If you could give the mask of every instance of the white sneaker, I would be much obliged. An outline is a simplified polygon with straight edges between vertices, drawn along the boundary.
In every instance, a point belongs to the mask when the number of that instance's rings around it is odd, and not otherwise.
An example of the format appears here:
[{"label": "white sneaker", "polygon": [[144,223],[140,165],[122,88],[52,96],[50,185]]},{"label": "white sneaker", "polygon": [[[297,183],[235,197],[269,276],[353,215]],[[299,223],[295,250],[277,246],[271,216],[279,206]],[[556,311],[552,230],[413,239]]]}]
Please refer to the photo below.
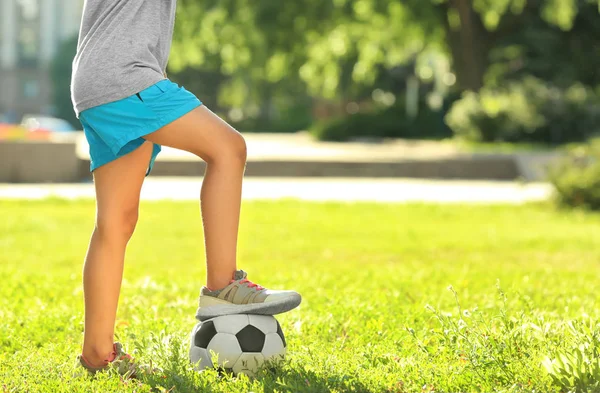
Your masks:
[{"label": "white sneaker", "polygon": [[247,279],[247,274],[242,270],[237,270],[229,285],[220,290],[212,291],[205,287],[202,288],[199,300],[199,307],[196,316],[198,320],[202,321],[219,316],[234,314],[249,314],[272,315],[283,313],[298,307],[301,302],[301,295],[294,291],[285,290],[285,291],[270,290],[252,282]]}]

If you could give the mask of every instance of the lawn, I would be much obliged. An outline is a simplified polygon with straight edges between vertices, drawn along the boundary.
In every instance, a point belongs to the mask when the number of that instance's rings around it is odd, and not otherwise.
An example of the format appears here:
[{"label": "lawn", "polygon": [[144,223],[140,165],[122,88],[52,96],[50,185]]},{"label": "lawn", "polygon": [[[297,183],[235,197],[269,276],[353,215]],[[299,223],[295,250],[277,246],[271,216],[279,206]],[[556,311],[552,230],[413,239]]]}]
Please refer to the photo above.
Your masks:
[{"label": "lawn", "polygon": [[250,279],[273,288],[295,288],[304,295],[301,308],[278,317],[288,341],[288,361],[277,370],[262,371],[255,379],[237,378],[211,371],[199,375],[187,362],[188,334],[195,323],[196,298],[205,276],[200,222],[196,203],[161,202],[143,203],[136,233],[129,247],[116,330],[120,341],[143,364],[159,366],[164,372],[127,383],[107,373],[93,379],[72,377],[83,329],[81,266],[93,222],[94,202],[53,200],[38,201],[0,201],[0,392],[405,392],[533,392],[600,391],[600,323],[598,276],[600,269],[600,215],[559,211],[545,205],[509,206],[442,206],[434,205],[301,203],[293,201],[244,203],[239,251],[241,267],[250,272]]}]

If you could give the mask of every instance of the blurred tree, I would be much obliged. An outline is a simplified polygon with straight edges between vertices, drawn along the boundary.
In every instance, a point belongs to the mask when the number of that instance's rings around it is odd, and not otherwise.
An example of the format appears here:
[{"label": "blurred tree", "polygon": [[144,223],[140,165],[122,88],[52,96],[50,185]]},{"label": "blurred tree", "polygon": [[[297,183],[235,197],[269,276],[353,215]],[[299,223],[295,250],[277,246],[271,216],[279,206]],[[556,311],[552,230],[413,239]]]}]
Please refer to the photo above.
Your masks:
[{"label": "blurred tree", "polygon": [[68,121],[78,130],[81,126],[75,115],[71,99],[71,94],[70,90],[72,70],[72,62],[77,50],[77,45],[78,37],[76,36],[64,41],[59,47],[51,66],[51,76],[53,83],[53,101],[55,109],[55,116],[59,117]]},{"label": "blurred tree", "polygon": [[597,31],[600,0],[306,0],[287,2],[266,2],[247,0],[180,0],[176,39],[171,65],[175,71],[190,67],[217,69],[230,78],[223,88],[223,100],[232,105],[242,105],[250,98],[260,99],[261,95],[271,96],[274,90],[306,84],[312,94],[333,97],[351,85],[374,83],[379,74],[417,57],[430,59],[430,52],[448,52],[460,89],[477,90],[482,87],[496,47],[507,36],[530,29],[528,16],[535,16],[538,23],[547,23],[562,31],[571,31],[580,9],[595,11],[583,16]]},{"label": "blurred tree", "polygon": [[566,32],[556,25],[547,23],[545,15],[537,10],[529,7],[524,10],[521,23],[510,31],[498,38],[495,46],[490,55],[491,63],[487,71],[485,84],[495,88],[510,80],[519,80],[529,74],[559,87],[566,88],[576,82],[592,87],[600,85],[600,19],[598,5],[591,1],[583,1],[578,4],[578,12]]}]

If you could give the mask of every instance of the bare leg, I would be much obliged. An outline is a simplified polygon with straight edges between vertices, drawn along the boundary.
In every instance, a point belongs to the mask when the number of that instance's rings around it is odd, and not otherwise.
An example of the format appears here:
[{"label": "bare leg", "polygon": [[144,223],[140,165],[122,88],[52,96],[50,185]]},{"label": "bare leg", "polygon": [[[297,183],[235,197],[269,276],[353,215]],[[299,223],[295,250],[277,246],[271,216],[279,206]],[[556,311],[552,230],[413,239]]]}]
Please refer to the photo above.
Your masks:
[{"label": "bare leg", "polygon": [[155,143],[191,152],[201,158],[208,164],[201,191],[201,207],[205,238],[207,269],[207,287],[214,290],[222,288],[228,285],[236,268],[236,256],[243,176],[246,162],[246,144],[242,136],[230,126],[204,106],[195,109],[172,123],[144,138]]},{"label": "bare leg", "polygon": [[97,204],[96,221],[86,258],[83,273],[83,278],[85,301],[85,331],[83,349],[83,355],[91,366],[101,366],[113,348],[114,327],[121,284],[126,246],[133,233],[137,222],[140,192],[152,151],[152,144],[147,142],[129,154],[99,168],[94,171]]}]

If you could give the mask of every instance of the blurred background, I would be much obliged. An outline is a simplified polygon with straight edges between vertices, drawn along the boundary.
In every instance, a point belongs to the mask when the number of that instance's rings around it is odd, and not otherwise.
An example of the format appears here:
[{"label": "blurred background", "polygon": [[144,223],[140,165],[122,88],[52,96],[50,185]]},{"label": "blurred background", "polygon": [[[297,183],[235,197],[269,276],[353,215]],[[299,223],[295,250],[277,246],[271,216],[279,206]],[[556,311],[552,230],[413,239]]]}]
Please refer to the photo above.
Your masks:
[{"label": "blurred background", "polygon": [[[249,143],[249,176],[347,176],[444,178],[546,181],[547,164],[554,161],[565,144],[583,143],[586,150],[600,128],[600,0],[300,0],[292,2],[259,2],[248,0],[179,0],[175,35],[168,72],[171,79],[183,85],[247,136]],[[6,142],[0,145],[0,182],[75,181],[87,176],[81,168],[66,175],[30,174],[15,169],[17,141],[50,141],[66,144],[65,134],[81,128],[72,111],[69,90],[71,63],[75,50],[83,0],[0,0],[0,139]],[[157,175],[198,174],[196,166],[187,168],[182,162],[191,158],[167,151],[157,167]],[[79,139],[76,162],[85,161],[85,147]],[[43,152],[32,152],[30,159],[46,157]],[[584,154],[595,154],[593,148]]]}]

